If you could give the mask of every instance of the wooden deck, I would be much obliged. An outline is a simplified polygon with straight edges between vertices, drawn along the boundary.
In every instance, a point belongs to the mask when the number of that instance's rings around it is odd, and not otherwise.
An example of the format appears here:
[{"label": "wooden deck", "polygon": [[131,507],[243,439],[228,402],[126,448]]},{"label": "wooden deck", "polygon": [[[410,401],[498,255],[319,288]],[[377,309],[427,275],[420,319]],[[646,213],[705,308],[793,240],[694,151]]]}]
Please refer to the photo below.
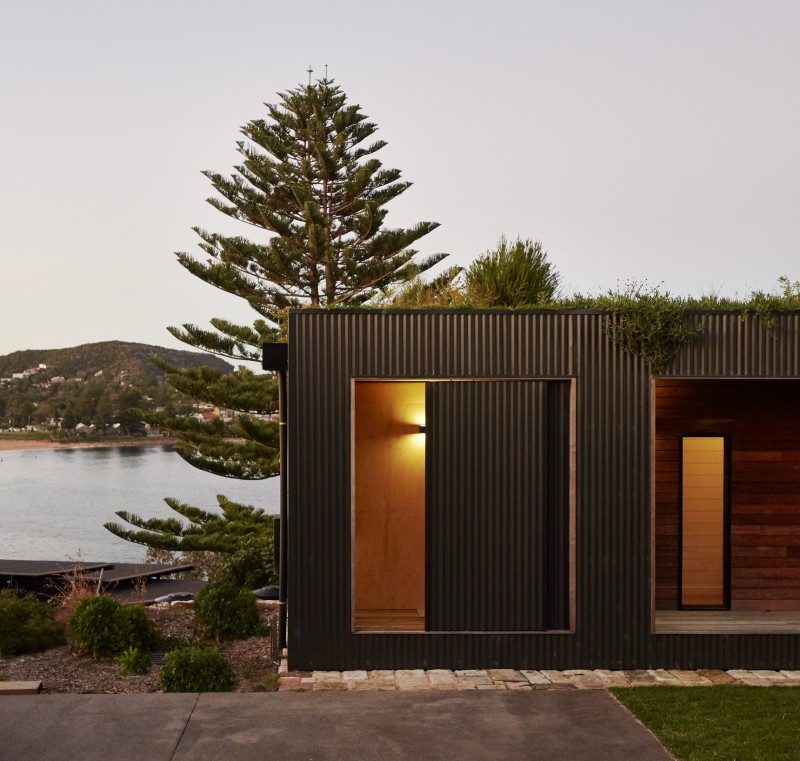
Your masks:
[{"label": "wooden deck", "polygon": [[413,609],[381,609],[379,610],[357,610],[355,616],[355,632],[425,632],[425,617],[420,611]]},{"label": "wooden deck", "polygon": [[51,597],[60,585],[77,575],[93,586],[112,593],[120,602],[132,602],[149,603],[159,596],[180,591],[196,592],[202,584],[191,580],[174,579],[176,575],[193,570],[193,564],[113,563],[62,561],[37,561],[0,559],[0,588],[7,585]]},{"label": "wooden deck", "polygon": [[655,634],[754,634],[783,633],[800,634],[800,611],[775,611],[769,612],[747,611],[655,611]]}]

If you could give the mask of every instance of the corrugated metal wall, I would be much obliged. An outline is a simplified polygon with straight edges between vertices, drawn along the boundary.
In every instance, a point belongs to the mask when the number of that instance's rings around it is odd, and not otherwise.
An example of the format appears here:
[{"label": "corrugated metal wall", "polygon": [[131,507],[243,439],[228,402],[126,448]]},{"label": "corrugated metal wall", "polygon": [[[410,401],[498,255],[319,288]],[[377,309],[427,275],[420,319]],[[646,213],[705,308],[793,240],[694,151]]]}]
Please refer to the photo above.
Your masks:
[{"label": "corrugated metal wall", "polygon": [[[640,359],[619,350],[603,335],[603,315],[595,312],[557,313],[310,311],[290,314],[289,547],[289,666],[299,669],[520,667],[539,668],[741,667],[800,667],[798,635],[651,635],[650,630],[650,436],[649,373]],[[497,633],[351,634],[351,519],[350,408],[351,380],[361,378],[575,380],[575,634],[537,633]],[[704,335],[674,362],[667,375],[797,377],[800,373],[800,333],[796,316],[779,316],[774,338],[766,333],[757,321],[730,314],[698,314]]]},{"label": "corrugated metal wall", "polygon": [[427,556],[426,625],[427,631],[537,631],[569,628],[567,598],[569,579],[569,555],[565,529],[568,516],[568,472],[566,452],[569,423],[568,384],[556,381],[489,381],[429,383],[427,388],[426,497]]},{"label": "corrugated metal wall", "polygon": [[677,357],[664,374],[671,376],[700,377],[797,377],[800,364],[800,334],[797,314],[776,315],[774,328],[768,331],[757,317],[743,317],[729,313],[701,313],[694,313],[693,319],[703,328],[700,336]]}]

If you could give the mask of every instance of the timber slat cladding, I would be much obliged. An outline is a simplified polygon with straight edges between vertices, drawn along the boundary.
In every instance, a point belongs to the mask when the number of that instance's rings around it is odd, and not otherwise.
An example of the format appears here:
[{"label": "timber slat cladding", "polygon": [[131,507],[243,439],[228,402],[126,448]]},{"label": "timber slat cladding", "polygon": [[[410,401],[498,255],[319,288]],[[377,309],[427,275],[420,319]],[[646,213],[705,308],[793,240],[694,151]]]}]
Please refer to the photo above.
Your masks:
[{"label": "timber slat cladding", "polygon": [[657,611],[656,616],[656,630],[662,634],[763,634],[767,633],[784,634],[796,634],[800,629],[800,611],[786,611],[766,613],[757,611]]},{"label": "timber slat cladding", "polygon": [[424,631],[425,631],[425,616],[417,609],[402,609],[360,610],[356,609],[355,614],[355,630],[361,632]]},{"label": "timber slat cladding", "polygon": [[730,479],[731,533],[730,541],[731,603],[732,610],[800,610],[800,380],[708,380],[660,379],[655,383],[656,407],[656,608],[664,610],[678,607],[678,566],[680,491],[680,434],[730,434],[731,458]]}]

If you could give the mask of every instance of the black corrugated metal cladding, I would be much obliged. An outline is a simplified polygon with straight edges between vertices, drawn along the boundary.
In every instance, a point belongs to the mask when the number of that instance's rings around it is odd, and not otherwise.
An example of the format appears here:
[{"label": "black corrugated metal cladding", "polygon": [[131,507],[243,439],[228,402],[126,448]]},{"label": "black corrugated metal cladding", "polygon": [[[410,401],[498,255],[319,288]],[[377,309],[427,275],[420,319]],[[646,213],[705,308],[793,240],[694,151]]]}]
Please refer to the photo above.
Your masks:
[{"label": "black corrugated metal cladding", "polygon": [[427,390],[426,502],[427,558],[426,627],[428,631],[536,631],[568,629],[569,550],[568,541],[568,476],[569,384],[559,381],[481,381],[429,382]]},{"label": "black corrugated metal cladding", "polygon": [[[643,361],[618,349],[603,333],[604,315],[597,312],[423,312],[335,311],[292,311],[289,320],[289,664],[294,669],[447,668],[515,667],[519,668],[800,667],[799,635],[655,635],[650,633],[650,375]],[[572,525],[551,527],[542,577],[559,580],[531,590],[530,609],[515,610],[514,597],[492,602],[498,620],[509,625],[549,628],[564,622],[569,601],[559,591],[574,585],[574,632],[475,631],[383,634],[351,633],[351,385],[359,379],[534,381],[536,389],[524,404],[542,411],[571,407],[571,434],[566,444],[546,446],[548,472],[565,471],[566,461],[575,465],[572,480],[547,487],[568,491]],[[705,328],[699,340],[681,353],[667,374],[688,377],[798,377],[800,373],[800,323],[796,315],[780,316],[774,338],[755,319],[715,313],[694,316]],[[551,437],[568,436],[559,413],[547,412],[535,417]],[[552,552],[553,543],[564,545],[567,531],[574,536],[569,578],[565,583],[563,558]],[[454,585],[461,577],[465,590],[478,570],[465,561],[447,569]],[[510,574],[518,561],[497,552],[480,555],[481,562],[503,564]],[[543,406],[545,393],[567,394],[572,389],[569,400]],[[450,616],[467,599],[462,595],[439,613]],[[497,459],[513,448],[507,440],[496,441]],[[528,456],[533,468],[542,468],[541,451]],[[473,473],[474,488],[491,488]],[[512,502],[515,484],[503,483]],[[533,539],[542,528],[521,531]],[[492,628],[492,620],[484,619],[477,628]],[[512,556],[525,550],[511,545]],[[454,427],[444,438],[459,435]]]}]

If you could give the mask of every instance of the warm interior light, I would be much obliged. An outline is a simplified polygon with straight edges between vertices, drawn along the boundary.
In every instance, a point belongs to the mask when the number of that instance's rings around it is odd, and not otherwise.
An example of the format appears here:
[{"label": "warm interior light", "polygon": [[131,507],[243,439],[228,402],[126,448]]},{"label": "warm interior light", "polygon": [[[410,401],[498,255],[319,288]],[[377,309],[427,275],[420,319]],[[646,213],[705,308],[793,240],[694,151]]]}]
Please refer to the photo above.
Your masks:
[{"label": "warm interior light", "polygon": [[725,551],[725,438],[713,436],[684,436],[682,450],[682,519],[683,523],[682,550],[682,605],[721,606],[725,603],[724,555]]},{"label": "warm interior light", "polygon": [[419,427],[425,423],[425,382],[362,381],[354,384],[354,427],[353,588],[354,598],[353,622],[355,631],[424,631],[425,589],[425,457],[426,437]]}]

